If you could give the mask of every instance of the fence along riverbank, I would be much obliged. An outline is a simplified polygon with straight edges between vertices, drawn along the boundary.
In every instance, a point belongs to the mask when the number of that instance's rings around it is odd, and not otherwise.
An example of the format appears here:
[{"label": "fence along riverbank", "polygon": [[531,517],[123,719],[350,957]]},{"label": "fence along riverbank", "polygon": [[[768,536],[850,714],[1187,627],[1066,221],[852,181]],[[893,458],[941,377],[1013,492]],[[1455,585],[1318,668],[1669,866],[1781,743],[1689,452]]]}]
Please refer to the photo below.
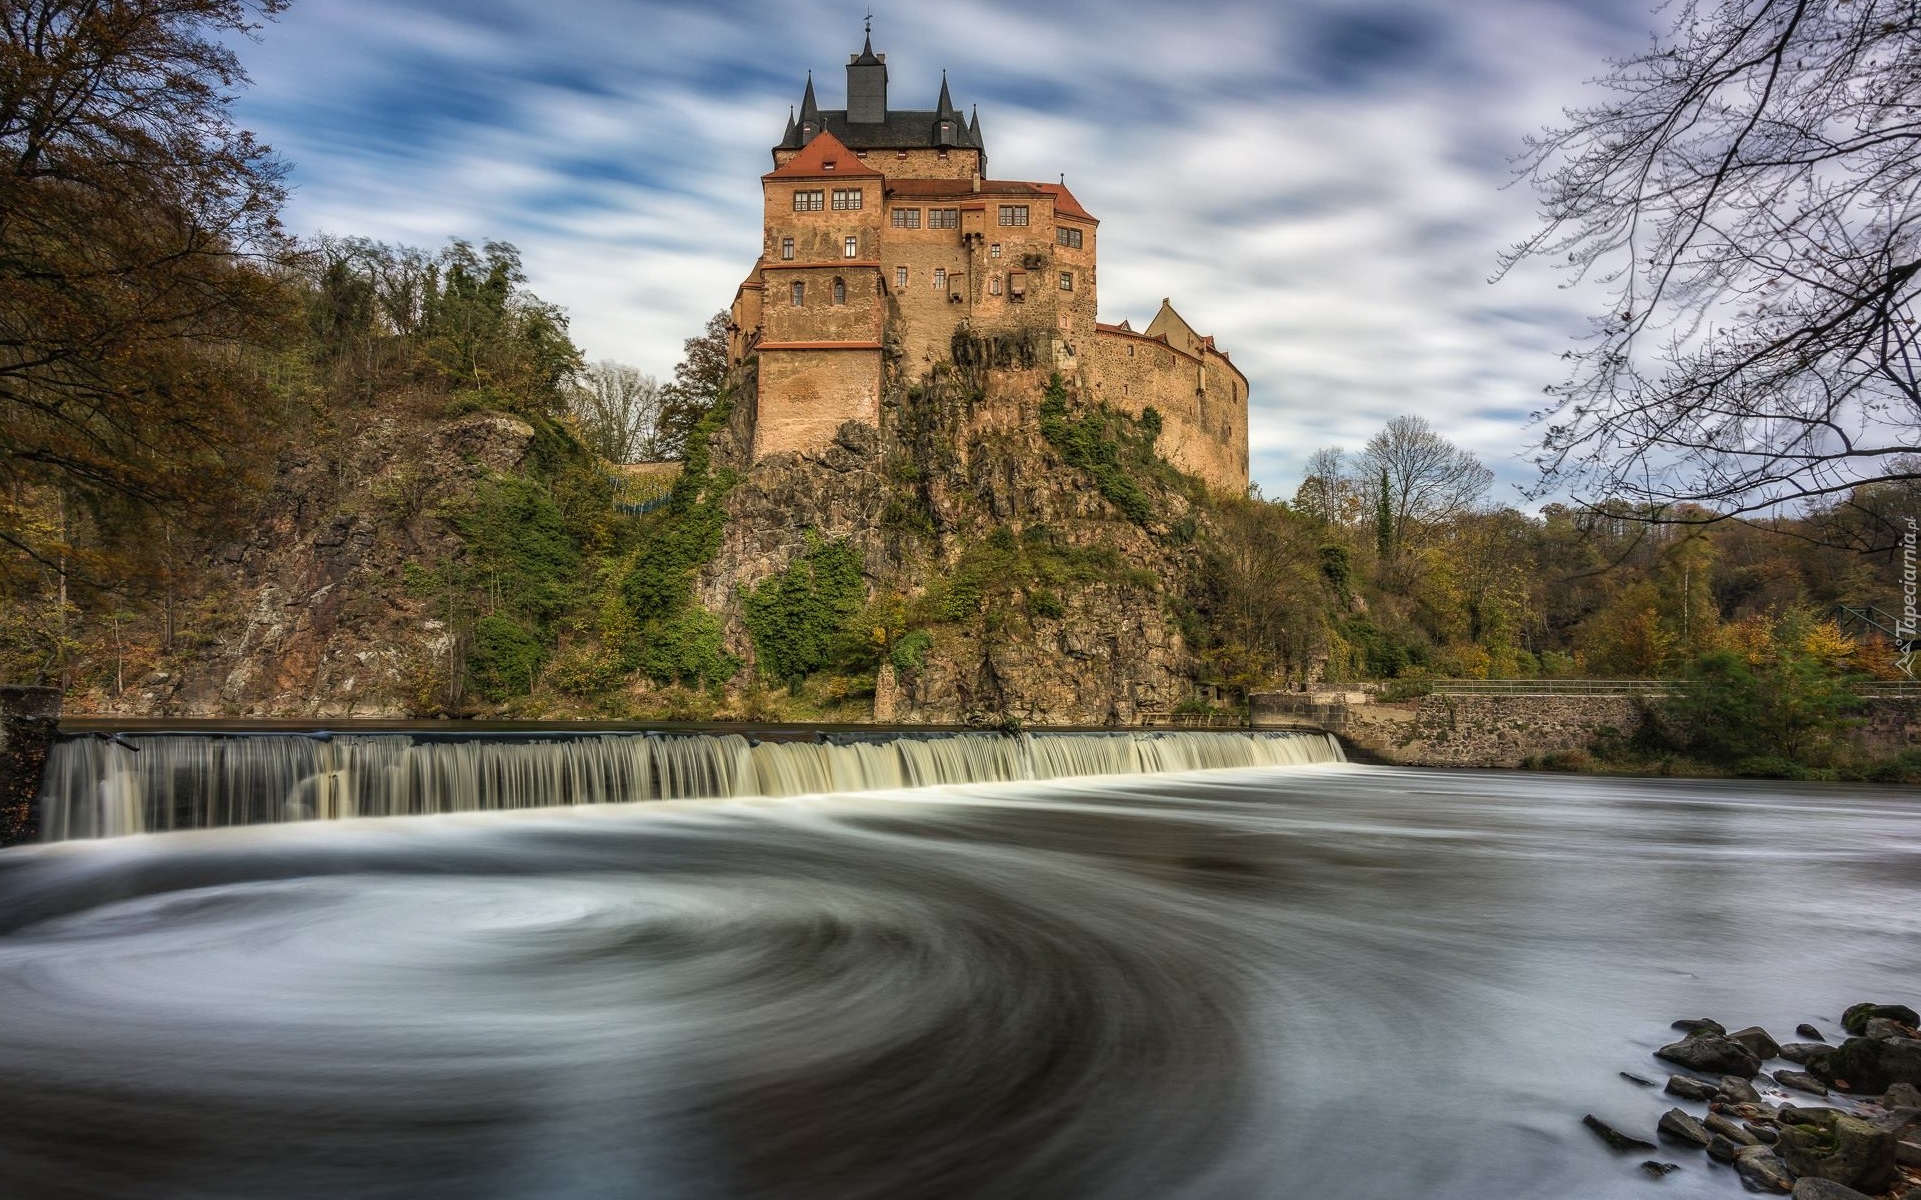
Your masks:
[{"label": "fence along riverbank", "polygon": [[41,839],[55,841],[237,825],[675,799],[796,795],[956,784],[1344,761],[1337,741],[1323,733],[1153,732],[866,736],[815,742],[752,742],[738,735],[601,734],[516,740],[481,737],[419,738],[406,734],[296,735],[158,734],[72,737],[53,745],[39,796]]}]

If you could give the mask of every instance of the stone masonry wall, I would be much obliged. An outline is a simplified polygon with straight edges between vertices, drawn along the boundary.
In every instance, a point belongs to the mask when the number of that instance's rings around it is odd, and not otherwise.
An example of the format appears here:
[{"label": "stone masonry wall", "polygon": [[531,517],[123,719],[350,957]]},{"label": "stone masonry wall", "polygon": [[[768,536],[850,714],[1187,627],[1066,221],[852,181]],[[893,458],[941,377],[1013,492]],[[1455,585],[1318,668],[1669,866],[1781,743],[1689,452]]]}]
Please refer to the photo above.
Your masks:
[{"label": "stone masonry wall", "polygon": [[1342,694],[1257,693],[1251,700],[1251,720],[1256,729],[1311,725],[1334,732],[1366,754],[1400,765],[1513,768],[1530,756],[1583,749],[1609,728],[1627,734],[1639,723],[1640,701],[1633,696],[1429,695],[1412,704],[1381,704]]}]

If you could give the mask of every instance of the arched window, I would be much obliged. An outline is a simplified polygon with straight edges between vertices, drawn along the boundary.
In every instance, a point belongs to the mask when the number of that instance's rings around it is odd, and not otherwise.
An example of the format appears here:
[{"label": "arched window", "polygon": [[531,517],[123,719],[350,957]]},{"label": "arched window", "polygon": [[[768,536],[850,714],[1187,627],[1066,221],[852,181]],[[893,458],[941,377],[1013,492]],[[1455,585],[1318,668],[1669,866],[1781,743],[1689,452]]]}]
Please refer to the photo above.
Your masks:
[{"label": "arched window", "polygon": [[836,305],[843,305],[846,301],[846,287],[843,279],[837,277],[832,282],[832,302]]},{"label": "arched window", "polygon": [[791,302],[793,306],[800,307],[804,305],[805,297],[805,282],[796,281],[791,284]]}]

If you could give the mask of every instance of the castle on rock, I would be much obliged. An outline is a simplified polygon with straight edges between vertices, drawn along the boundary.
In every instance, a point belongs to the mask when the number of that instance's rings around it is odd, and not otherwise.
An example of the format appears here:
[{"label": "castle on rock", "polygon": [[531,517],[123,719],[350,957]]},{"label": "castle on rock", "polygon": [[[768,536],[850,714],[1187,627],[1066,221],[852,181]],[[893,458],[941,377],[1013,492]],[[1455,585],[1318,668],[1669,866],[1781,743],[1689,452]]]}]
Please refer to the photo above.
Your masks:
[{"label": "castle on rock", "polygon": [[759,356],[754,458],[825,448],[849,419],[878,426],[883,389],[890,375],[911,381],[953,354],[957,332],[985,344],[1026,347],[1023,367],[1066,378],[1086,397],[1136,415],[1151,406],[1162,416],[1161,454],[1217,489],[1243,492],[1248,480],[1248,381],[1212,339],[1195,332],[1166,301],[1143,330],[1097,320],[1098,222],[1064,185],[990,179],[979,112],[965,116],[954,105],[944,76],[934,110],[890,110],[886,58],[873,52],[870,38],[846,66],[846,109],[820,109],[810,73],[800,107],[773,152],[774,169],[763,176],[764,237],[761,255],[732,305],[733,357]]}]

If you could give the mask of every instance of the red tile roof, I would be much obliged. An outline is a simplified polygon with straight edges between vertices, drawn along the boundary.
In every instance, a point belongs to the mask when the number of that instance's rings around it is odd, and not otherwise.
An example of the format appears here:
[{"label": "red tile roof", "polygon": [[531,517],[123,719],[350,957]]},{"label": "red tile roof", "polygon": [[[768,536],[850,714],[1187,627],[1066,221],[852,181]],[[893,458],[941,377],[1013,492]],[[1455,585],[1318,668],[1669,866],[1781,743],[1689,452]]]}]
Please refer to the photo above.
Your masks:
[{"label": "red tile roof", "polygon": [[801,179],[853,177],[868,178],[882,178],[881,172],[869,166],[830,133],[819,134],[788,163],[765,175],[763,179],[789,178]]}]

